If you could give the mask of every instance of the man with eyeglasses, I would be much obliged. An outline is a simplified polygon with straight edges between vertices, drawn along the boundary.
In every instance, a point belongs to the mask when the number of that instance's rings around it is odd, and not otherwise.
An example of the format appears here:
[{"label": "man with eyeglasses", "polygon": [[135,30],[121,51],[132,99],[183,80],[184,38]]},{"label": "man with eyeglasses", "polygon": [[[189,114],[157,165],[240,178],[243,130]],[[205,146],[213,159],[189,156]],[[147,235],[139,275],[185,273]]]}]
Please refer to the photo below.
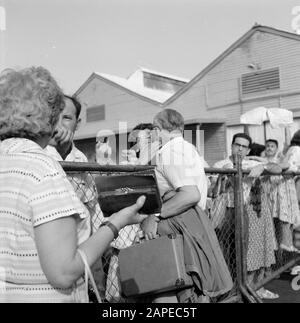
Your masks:
[{"label": "man with eyeglasses", "polygon": [[[249,153],[252,142],[251,137],[244,133],[236,133],[233,138],[231,147],[232,153],[227,159],[218,162],[213,166],[216,168],[225,168],[229,169],[234,167],[234,155],[242,156],[242,169],[250,169],[250,174],[243,178],[243,197],[245,209],[244,218],[247,235],[247,262],[248,280],[250,284],[255,283],[265,278],[266,269],[275,263],[275,234],[273,228],[273,219],[271,214],[267,207],[266,194],[262,193],[265,189],[260,180],[255,180],[266,168],[266,164],[262,163],[258,161],[245,158]],[[212,217],[223,216],[222,224],[215,229],[220,240],[224,242],[223,246],[225,258],[228,263],[234,277],[236,274],[236,265],[235,260],[236,256],[235,241],[234,189],[233,177],[221,175],[218,180],[222,180],[222,189],[217,192],[218,196],[215,200],[215,207],[213,210]],[[262,298],[278,298],[279,296],[264,288],[260,288],[256,293]]]},{"label": "man with eyeglasses", "polygon": [[254,166],[256,164],[252,162],[254,161],[249,161],[244,159],[248,154],[250,151],[250,147],[252,143],[252,140],[250,136],[244,133],[238,133],[233,136],[233,138],[231,148],[231,154],[229,157],[214,164],[213,168],[233,168],[234,163],[233,156],[237,155],[241,156],[243,168],[250,168]]}]

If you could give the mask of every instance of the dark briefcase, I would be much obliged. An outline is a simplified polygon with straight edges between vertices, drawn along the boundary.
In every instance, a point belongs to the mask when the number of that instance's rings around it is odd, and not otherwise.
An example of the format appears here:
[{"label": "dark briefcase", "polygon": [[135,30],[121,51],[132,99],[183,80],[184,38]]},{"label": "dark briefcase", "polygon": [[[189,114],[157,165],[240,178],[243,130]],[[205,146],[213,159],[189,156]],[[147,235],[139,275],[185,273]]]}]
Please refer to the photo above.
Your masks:
[{"label": "dark briefcase", "polygon": [[190,277],[186,272],[184,263],[183,248],[183,240],[182,236],[176,235],[167,235],[151,240],[120,250],[119,257],[119,269],[121,288],[122,294],[126,297],[130,297],[153,294],[186,288],[192,286],[192,281]]},{"label": "dark briefcase", "polygon": [[135,203],[138,198],[143,195],[147,197],[144,205],[140,211],[140,213],[149,214],[160,213],[162,203],[156,180],[155,173],[139,175],[130,173],[132,174],[107,176],[96,176],[95,181],[98,193],[98,200],[104,216],[109,216],[118,211]]}]

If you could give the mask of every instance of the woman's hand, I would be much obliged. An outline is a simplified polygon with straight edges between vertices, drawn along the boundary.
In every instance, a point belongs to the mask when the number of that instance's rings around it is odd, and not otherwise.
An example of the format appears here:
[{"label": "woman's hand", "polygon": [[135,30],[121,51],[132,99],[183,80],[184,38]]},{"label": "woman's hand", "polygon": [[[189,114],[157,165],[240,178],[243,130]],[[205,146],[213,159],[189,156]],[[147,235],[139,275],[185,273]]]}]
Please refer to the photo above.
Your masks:
[{"label": "woman's hand", "polygon": [[127,225],[133,224],[140,223],[148,217],[148,215],[144,214],[139,214],[138,212],[143,206],[145,202],[146,198],[145,196],[142,196],[137,199],[136,203],[132,205],[129,207],[125,208],[114,214],[110,216],[109,221],[113,223],[119,229],[120,229]]},{"label": "woman's hand", "polygon": [[74,133],[69,129],[63,126],[58,126],[55,131],[54,134],[53,138],[51,139],[50,144],[56,147],[56,149],[63,159],[65,159],[70,152],[72,148]]},{"label": "woman's hand", "polygon": [[134,164],[137,163],[138,159],[136,156],[136,154],[135,150],[131,149],[127,150],[122,150],[121,157],[122,155],[122,158],[129,162]]},{"label": "woman's hand", "polygon": [[151,215],[143,221],[141,225],[141,227],[144,232],[145,239],[148,240],[155,239],[157,235],[157,224],[158,222],[156,216],[152,215]]},{"label": "woman's hand", "polygon": [[249,177],[257,178],[258,177],[263,173],[264,169],[264,165],[258,165],[254,167],[253,167],[250,172],[248,176]]}]

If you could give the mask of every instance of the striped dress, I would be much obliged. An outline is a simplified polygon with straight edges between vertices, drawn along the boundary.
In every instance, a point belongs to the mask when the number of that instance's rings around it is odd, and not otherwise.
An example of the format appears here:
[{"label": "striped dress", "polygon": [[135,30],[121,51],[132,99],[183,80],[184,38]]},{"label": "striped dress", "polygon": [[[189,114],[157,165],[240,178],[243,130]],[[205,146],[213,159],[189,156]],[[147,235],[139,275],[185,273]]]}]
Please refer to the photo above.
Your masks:
[{"label": "striped dress", "polygon": [[76,195],[72,186],[58,162],[47,155],[40,146],[30,140],[19,138],[11,138],[3,141],[0,145],[0,302],[78,302],[87,300],[83,279],[79,279],[73,288],[65,289],[54,288],[49,283],[41,267],[34,238],[34,231],[35,227],[59,218],[77,215],[78,246],[90,236],[90,220],[88,212]]}]

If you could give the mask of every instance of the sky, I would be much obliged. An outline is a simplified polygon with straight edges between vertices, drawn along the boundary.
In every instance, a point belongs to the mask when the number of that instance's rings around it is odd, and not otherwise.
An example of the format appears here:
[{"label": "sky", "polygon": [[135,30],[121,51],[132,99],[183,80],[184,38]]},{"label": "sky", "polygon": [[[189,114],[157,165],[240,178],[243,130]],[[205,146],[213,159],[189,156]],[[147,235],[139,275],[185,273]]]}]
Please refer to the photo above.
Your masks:
[{"label": "sky", "polygon": [[189,79],[195,76],[256,23],[292,32],[292,23],[299,15],[292,13],[293,8],[300,6],[300,0],[0,0],[0,6],[4,7],[6,12],[6,30],[0,32],[1,69],[26,67],[34,65],[47,67],[66,93],[73,94],[87,79],[93,72],[106,73],[126,78],[138,68],[142,67]]}]

